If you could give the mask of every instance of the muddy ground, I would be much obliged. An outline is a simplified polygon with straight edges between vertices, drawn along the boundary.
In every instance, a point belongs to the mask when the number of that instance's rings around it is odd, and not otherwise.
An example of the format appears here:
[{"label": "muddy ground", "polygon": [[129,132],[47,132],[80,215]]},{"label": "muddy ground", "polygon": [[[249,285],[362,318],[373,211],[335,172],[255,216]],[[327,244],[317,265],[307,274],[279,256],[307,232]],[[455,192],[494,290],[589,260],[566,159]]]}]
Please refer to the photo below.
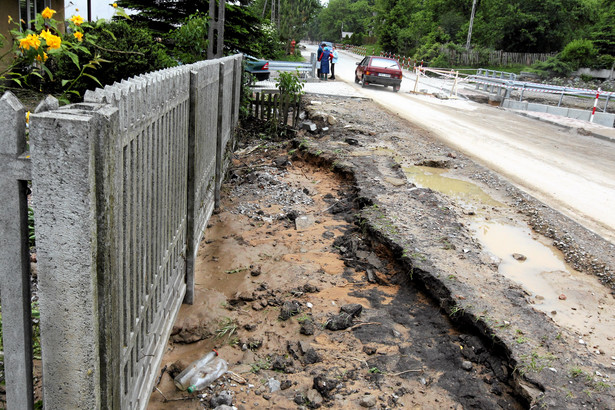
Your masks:
[{"label": "muddy ground", "polygon": [[[375,408],[614,408],[613,371],[615,364],[613,275],[615,252],[613,246],[521,192],[501,178],[441,144],[424,131],[385,112],[367,100],[306,97],[307,115],[321,127],[315,134],[304,131],[278,136],[270,131],[244,130],[224,187],[221,207],[212,217],[198,253],[195,305],[182,306],[162,364],[160,381],[150,400],[149,409],[194,409],[230,405],[243,409],[261,408],[284,409],[329,407],[338,409]],[[552,289],[531,290],[501,273],[502,258],[495,257],[478,241],[473,225],[495,221],[530,226],[532,239],[550,245],[575,271],[550,272]],[[229,363],[230,372],[204,391],[190,394],[176,390],[172,379],[181,369],[213,348]],[[445,170],[448,175],[471,184],[467,194],[480,200],[465,201],[419,184],[412,176],[417,169]],[[512,245],[515,263],[524,263],[524,255],[515,253]]]}]

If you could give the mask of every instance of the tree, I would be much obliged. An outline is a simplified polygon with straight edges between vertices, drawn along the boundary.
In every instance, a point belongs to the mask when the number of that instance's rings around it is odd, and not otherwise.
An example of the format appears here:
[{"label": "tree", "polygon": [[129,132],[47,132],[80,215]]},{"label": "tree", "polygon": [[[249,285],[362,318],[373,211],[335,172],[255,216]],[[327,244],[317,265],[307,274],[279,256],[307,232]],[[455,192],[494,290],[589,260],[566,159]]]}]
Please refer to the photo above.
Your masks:
[{"label": "tree", "polygon": [[[271,33],[263,28],[259,16],[255,13],[248,0],[233,1],[225,1],[225,25],[224,36],[225,52],[234,53],[239,51],[264,57],[271,58],[279,52],[280,46],[270,38]],[[203,0],[150,1],[144,0],[118,0],[118,6],[140,11],[132,19],[145,23],[151,29],[163,35],[183,24],[191,16],[209,12],[209,1]]]}]

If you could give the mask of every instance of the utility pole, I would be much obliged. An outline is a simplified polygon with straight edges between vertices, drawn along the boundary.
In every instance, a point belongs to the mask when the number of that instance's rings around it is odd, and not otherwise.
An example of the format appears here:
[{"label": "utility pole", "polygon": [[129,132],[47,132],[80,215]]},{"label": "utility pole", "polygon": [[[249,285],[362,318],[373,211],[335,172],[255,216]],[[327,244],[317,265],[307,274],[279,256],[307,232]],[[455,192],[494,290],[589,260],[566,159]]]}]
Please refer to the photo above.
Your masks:
[{"label": "utility pole", "polygon": [[476,0],[473,0],[470,22],[469,27],[467,39],[466,48],[469,52],[470,48],[472,31],[474,16],[475,14]]}]

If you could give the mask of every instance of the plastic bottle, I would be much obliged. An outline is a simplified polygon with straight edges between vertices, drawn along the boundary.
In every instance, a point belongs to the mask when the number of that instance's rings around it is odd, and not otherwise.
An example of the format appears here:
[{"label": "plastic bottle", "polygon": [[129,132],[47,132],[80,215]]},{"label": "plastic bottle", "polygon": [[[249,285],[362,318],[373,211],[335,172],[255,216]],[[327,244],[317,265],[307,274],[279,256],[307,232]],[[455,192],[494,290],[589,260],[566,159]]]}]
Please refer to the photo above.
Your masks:
[{"label": "plastic bottle", "polygon": [[176,386],[183,391],[192,385],[191,380],[197,373],[200,369],[205,367],[211,361],[218,356],[217,350],[213,350],[201,358],[193,362],[184,369],[179,375],[175,377],[174,381]]},{"label": "plastic bottle", "polygon": [[228,371],[228,365],[225,360],[218,357],[215,358],[197,370],[196,374],[191,378],[190,383],[191,383],[187,390],[190,393],[204,389],[217,379],[222,375]]}]

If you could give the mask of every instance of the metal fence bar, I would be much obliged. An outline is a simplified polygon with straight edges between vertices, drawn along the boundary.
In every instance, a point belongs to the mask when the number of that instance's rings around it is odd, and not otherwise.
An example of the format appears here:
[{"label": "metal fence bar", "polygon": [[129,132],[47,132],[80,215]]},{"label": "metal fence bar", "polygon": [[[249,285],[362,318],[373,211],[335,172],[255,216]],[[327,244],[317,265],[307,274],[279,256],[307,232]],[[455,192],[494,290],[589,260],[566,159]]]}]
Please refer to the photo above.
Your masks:
[{"label": "metal fence bar", "polygon": [[6,378],[6,396],[8,405],[16,409],[33,409],[32,356],[32,332],[30,298],[30,283],[27,211],[27,180],[31,180],[31,165],[25,154],[26,148],[25,131],[26,127],[25,108],[12,93],[6,92],[0,99],[0,121],[3,125],[0,131],[0,192],[3,193],[5,204],[0,211],[0,292],[2,299],[2,322],[4,353],[4,362]]}]

